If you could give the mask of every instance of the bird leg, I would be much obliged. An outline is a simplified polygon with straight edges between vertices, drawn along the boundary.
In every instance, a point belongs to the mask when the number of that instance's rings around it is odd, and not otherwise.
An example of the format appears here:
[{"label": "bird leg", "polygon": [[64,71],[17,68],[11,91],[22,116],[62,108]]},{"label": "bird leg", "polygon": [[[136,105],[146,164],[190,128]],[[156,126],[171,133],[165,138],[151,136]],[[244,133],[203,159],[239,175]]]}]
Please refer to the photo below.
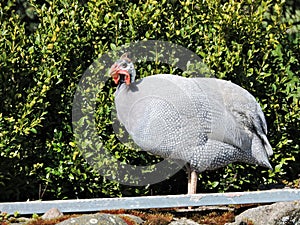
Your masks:
[{"label": "bird leg", "polygon": [[189,165],[187,165],[188,181],[188,194],[196,194],[197,188],[197,184],[198,174],[195,170],[191,169]]},{"label": "bird leg", "polygon": [[189,174],[188,189],[188,194],[196,194],[197,188],[197,183],[198,175],[196,171],[192,170]]},{"label": "bird leg", "polygon": [[[195,170],[191,169],[192,168],[188,165],[185,167],[187,168],[188,178],[188,195],[195,194],[196,194],[197,184],[198,174]],[[187,208],[190,210],[194,207],[190,206]]]}]

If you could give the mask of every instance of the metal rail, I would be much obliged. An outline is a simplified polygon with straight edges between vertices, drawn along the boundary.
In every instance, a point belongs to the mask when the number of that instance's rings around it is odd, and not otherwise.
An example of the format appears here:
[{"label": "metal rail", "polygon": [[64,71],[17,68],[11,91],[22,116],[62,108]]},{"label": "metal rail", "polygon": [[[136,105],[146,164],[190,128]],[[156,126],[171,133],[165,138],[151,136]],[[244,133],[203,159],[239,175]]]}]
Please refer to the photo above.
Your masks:
[{"label": "metal rail", "polygon": [[46,212],[51,208],[57,208],[61,211],[66,213],[67,212],[77,213],[82,212],[94,212],[102,210],[125,209],[136,209],[159,208],[167,208],[184,207],[193,206],[195,207],[204,206],[238,204],[268,203],[300,200],[300,189],[286,189],[280,190],[276,190],[245,192],[218,193],[210,194],[179,195],[157,196],[132,197],[114,198],[81,199],[73,200],[36,201],[4,203],[0,203],[0,211],[12,214],[18,212],[23,215],[36,213],[41,214]]}]

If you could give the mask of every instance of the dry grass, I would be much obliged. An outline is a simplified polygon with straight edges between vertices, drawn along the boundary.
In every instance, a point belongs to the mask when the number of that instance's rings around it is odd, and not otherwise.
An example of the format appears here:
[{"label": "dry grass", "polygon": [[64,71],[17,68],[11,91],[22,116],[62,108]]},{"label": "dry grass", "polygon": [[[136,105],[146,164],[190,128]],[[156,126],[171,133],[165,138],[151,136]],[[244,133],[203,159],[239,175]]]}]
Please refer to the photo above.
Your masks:
[{"label": "dry grass", "polygon": [[[145,221],[143,224],[144,225],[165,225],[169,224],[172,220],[173,219],[173,215],[169,213],[163,213],[152,211],[154,212],[147,211],[129,210],[104,210],[106,211],[101,211],[101,213],[118,214],[128,214],[133,215],[139,217]],[[125,220],[129,225],[132,225],[129,223]]]},{"label": "dry grass", "polygon": [[175,209],[171,209],[165,210],[159,209],[157,210],[153,209],[151,210],[140,211],[136,210],[115,210],[101,211],[102,213],[117,214],[128,214],[133,215],[139,217],[145,221],[143,225],[166,225],[170,223],[175,217],[185,217],[201,224],[214,225],[223,225],[226,223],[234,221],[235,215],[234,211],[218,212],[192,212],[194,211],[182,213],[175,212]]},{"label": "dry grass", "polygon": [[199,217],[201,218],[190,218],[197,222],[202,224],[213,225],[224,225],[225,223],[232,222],[234,221],[235,215],[233,212],[224,212],[222,213],[212,212],[207,215],[201,216]]}]

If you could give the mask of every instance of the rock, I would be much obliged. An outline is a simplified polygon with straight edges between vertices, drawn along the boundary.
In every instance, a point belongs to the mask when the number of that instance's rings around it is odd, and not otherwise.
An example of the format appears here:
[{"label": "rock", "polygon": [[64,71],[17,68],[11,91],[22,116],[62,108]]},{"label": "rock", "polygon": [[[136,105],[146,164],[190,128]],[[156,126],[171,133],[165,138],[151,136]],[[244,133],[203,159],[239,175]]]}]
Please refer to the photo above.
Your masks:
[{"label": "rock", "polygon": [[117,215],[113,214],[108,214],[99,213],[95,214],[85,215],[74,218],[69,219],[57,224],[58,225],[109,225],[127,225],[129,224],[138,225],[143,223],[143,220],[140,218],[135,216],[124,214]]},{"label": "rock", "polygon": [[[119,217],[120,217],[124,220],[128,222],[130,221],[133,222],[138,225],[138,224],[142,224],[144,221],[139,217],[133,215],[125,214],[120,214]],[[127,224],[131,224],[133,223],[129,223]]]},{"label": "rock", "polygon": [[60,212],[57,208],[52,208],[50,209],[40,217],[43,219],[52,219],[57,218],[64,215],[62,214],[64,213]]},{"label": "rock", "polygon": [[13,225],[24,225],[28,223],[28,222],[32,220],[30,218],[22,217],[18,217],[20,218],[15,218],[12,220],[11,218],[9,221],[10,223],[8,224]]},{"label": "rock", "polygon": [[202,225],[190,219],[184,218],[180,218],[182,219],[177,219],[176,221],[172,221],[169,225]]},{"label": "rock", "polygon": [[300,225],[300,201],[295,201],[293,202],[283,202],[271,204],[272,205],[261,206],[247,210],[236,217],[234,223],[228,223],[225,225],[248,225],[252,224],[257,225],[255,224],[274,225]]}]

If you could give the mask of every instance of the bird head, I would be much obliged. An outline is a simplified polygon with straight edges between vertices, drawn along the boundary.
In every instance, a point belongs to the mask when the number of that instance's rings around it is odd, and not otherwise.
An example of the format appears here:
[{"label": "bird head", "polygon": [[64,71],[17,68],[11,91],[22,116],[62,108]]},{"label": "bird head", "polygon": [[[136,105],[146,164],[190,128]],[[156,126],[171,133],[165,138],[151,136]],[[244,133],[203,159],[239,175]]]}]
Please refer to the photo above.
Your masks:
[{"label": "bird head", "polygon": [[135,67],[134,69],[134,65],[131,60],[131,59],[128,58],[128,53],[124,53],[120,58],[120,59],[115,62],[111,67],[109,73],[110,75],[113,79],[115,83],[121,85],[119,84],[125,83],[126,85],[130,85],[130,83],[134,82],[136,74]]}]

